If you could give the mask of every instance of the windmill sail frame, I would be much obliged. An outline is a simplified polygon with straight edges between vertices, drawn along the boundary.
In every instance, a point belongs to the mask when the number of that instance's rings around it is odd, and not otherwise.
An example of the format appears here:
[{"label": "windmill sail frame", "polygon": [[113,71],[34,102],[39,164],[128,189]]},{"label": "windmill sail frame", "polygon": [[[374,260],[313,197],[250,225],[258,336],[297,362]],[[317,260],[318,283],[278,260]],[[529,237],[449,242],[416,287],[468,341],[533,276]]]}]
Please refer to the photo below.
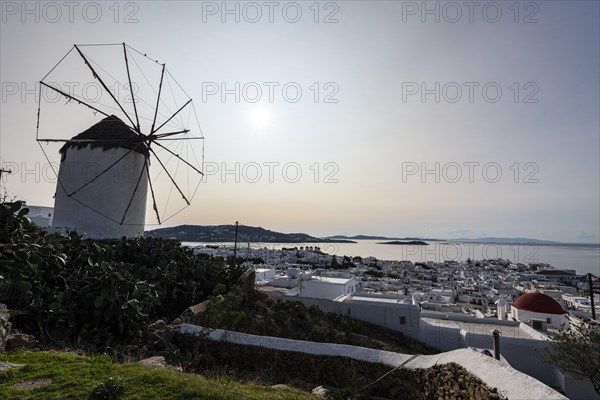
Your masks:
[{"label": "windmill sail frame", "polygon": [[[162,64],[124,43],[108,44],[74,45],[40,81],[39,89],[36,132],[36,139],[48,162],[52,164],[42,144],[57,143],[64,143],[63,148],[106,146],[114,145],[126,149],[125,153],[121,155],[78,187],[68,190],[59,177],[60,173],[52,166],[57,178],[57,190],[64,190],[68,198],[120,225],[129,225],[126,221],[128,213],[139,188],[143,186],[150,188],[152,208],[159,225],[178,214],[191,205],[202,181],[204,162],[204,138],[192,100],[166,68],[166,64]],[[51,137],[40,133],[42,113],[42,89],[51,90],[63,97],[70,103],[85,107],[95,114],[99,113],[106,117],[103,121],[115,118],[129,127],[132,135],[126,135],[115,142],[105,138],[76,138]],[[120,218],[114,218],[106,215],[92,205],[80,200],[78,195],[99,182],[114,168],[134,151],[138,152],[140,148],[144,158],[144,162],[126,207],[122,211]],[[124,120],[107,111],[100,105],[92,104],[84,98],[55,85],[47,80],[74,51],[78,54],[93,77],[125,116]],[[161,66],[161,76],[154,109],[151,128],[145,132],[140,122],[141,117],[130,68],[130,59],[134,62],[146,80],[150,83],[135,59],[134,53]],[[102,77],[103,72],[121,84],[120,82],[84,53],[84,48],[93,46],[121,46],[123,50],[122,54],[133,110],[128,112]],[[169,111],[167,117],[160,111],[162,103],[169,110],[161,97],[166,76],[173,79],[187,99],[175,112]],[[159,210],[156,188],[157,180],[163,172],[172,186],[162,216]],[[193,114],[193,120],[197,125],[197,129],[185,125],[167,132],[160,131],[168,126],[180,126],[169,124],[177,118],[180,125],[184,122],[180,115],[184,109],[188,115],[188,125]],[[186,192],[182,189],[182,183],[178,182],[180,169],[186,169],[188,180],[191,174],[197,177],[197,183]],[[186,157],[182,156],[179,148],[199,140],[202,147],[198,149],[202,161],[198,161],[196,151],[192,146],[191,151],[195,160],[190,159],[189,149]],[[182,207],[171,210],[167,215],[167,207],[174,187],[183,201]],[[155,175],[154,180],[151,174],[151,156],[161,168]],[[167,161],[161,160],[159,152],[163,152],[169,157]],[[169,170],[168,162],[176,163],[176,168]],[[145,185],[140,184],[144,179],[148,179]],[[195,130],[200,134],[194,137]]]}]

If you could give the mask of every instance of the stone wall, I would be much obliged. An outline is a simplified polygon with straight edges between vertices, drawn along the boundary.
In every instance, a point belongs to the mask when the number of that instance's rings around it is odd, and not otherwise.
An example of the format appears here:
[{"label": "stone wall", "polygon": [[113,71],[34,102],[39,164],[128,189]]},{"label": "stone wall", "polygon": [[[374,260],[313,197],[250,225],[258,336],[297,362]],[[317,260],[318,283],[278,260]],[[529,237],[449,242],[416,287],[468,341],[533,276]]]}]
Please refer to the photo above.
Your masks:
[{"label": "stone wall", "polygon": [[495,389],[487,387],[482,381],[470,374],[457,364],[452,363],[421,369],[412,369],[396,368],[381,364],[367,362],[341,356],[328,356],[269,349],[262,347],[215,341],[205,337],[182,334],[178,334],[172,339],[178,348],[202,354],[202,359],[206,361],[201,368],[213,367],[224,369],[240,378],[268,384],[286,384],[293,381],[300,386],[313,387],[319,385],[337,388],[352,388],[356,390],[364,388],[360,393],[392,399],[502,399]]},{"label": "stone wall", "polygon": [[9,333],[11,328],[11,324],[9,321],[9,313],[7,309],[5,304],[0,304],[0,352],[3,352],[5,349],[6,339]]},{"label": "stone wall", "polygon": [[[388,398],[496,398],[498,394],[502,397],[511,399],[567,400],[567,398],[541,382],[493,358],[470,349],[460,349],[432,355],[413,355],[340,344],[312,342],[248,334],[217,329],[213,330],[185,323],[179,327],[175,340],[188,361],[193,359],[195,366],[217,366],[228,371],[245,374],[249,379],[277,383],[308,381],[336,387],[350,386],[356,390],[368,385],[368,389],[377,393],[387,393]],[[439,374],[446,376],[441,382],[435,376]]]}]

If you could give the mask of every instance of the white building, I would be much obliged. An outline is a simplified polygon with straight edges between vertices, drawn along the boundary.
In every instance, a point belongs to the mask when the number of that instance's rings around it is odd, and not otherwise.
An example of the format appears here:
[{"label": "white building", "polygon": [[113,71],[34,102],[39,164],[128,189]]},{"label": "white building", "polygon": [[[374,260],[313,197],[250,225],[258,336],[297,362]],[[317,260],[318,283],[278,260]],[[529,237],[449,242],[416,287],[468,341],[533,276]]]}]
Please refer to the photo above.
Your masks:
[{"label": "white building", "polygon": [[362,293],[358,294],[352,294],[336,300],[343,303],[342,310],[345,310],[345,314],[352,318],[374,324],[403,333],[414,338],[420,338],[420,314],[419,307],[413,304],[410,298],[406,296],[395,296],[379,294],[371,294]]},{"label": "white building", "polygon": [[522,322],[527,324],[538,330],[544,330],[548,327],[557,329],[563,326],[568,326],[569,322],[566,316],[566,312],[558,302],[548,295],[538,292],[522,294],[511,306],[508,318],[513,320]]},{"label": "white building", "polygon": [[535,274],[536,279],[550,281],[556,283],[562,283],[571,285],[575,285],[579,281],[581,280],[581,277],[578,277],[575,270],[556,270],[553,269],[549,270],[544,270],[540,271]]},{"label": "white building", "polygon": [[326,299],[332,300],[340,296],[352,293],[356,290],[355,278],[339,278],[319,276],[311,276],[310,279],[305,280],[301,279],[299,283],[299,296],[311,298]]},{"label": "white building", "polygon": [[582,400],[595,398],[595,393],[592,383],[588,380],[576,379],[562,372],[554,365],[543,362],[541,358],[550,345],[549,337],[544,334],[533,329],[525,323],[511,320],[505,321],[489,318],[472,318],[463,314],[455,313],[439,313],[427,311],[421,313],[420,341],[444,351],[448,351],[461,348],[472,347],[486,349],[493,353],[493,336],[492,332],[496,330],[500,332],[500,354],[512,367],[533,377],[552,387],[560,387],[571,400]]},{"label": "white building", "polygon": [[[569,294],[564,294],[562,298],[567,307],[567,308],[571,310],[571,314],[576,314],[582,316],[588,314],[586,317],[591,317],[592,313],[592,307],[591,299],[587,297],[583,297]],[[600,299],[596,296],[594,307],[597,315],[600,315]]]},{"label": "white building", "polygon": [[497,309],[497,316],[499,320],[508,320],[511,310],[510,302],[509,301],[506,297],[501,297],[495,302]]},{"label": "white building", "polygon": [[275,272],[276,272],[274,268],[269,268],[263,265],[254,268],[255,272],[255,276],[256,282],[271,281],[271,280],[275,279]]},{"label": "white building", "polygon": [[54,211],[53,207],[39,206],[26,205],[22,207],[29,209],[27,216],[29,219],[41,228],[47,228],[52,226]]},{"label": "white building", "polygon": [[60,149],[61,159],[55,196],[54,217],[52,227],[58,230],[74,230],[81,234],[91,238],[114,238],[143,236],[145,219],[148,178],[148,172],[146,164],[147,151],[139,136],[117,117],[111,115],[73,138]]},{"label": "white building", "polygon": [[412,295],[416,302],[421,303],[425,302],[429,303],[442,304],[449,304],[454,303],[454,293],[451,289],[437,288],[433,288],[426,292],[416,292]]}]

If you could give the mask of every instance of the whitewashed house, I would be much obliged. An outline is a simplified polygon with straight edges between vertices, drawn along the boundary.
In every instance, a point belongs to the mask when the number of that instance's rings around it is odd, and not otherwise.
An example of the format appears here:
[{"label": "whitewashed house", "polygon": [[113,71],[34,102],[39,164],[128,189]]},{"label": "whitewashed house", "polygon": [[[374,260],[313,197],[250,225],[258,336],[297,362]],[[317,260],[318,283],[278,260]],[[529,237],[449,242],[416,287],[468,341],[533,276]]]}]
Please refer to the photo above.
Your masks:
[{"label": "whitewashed house", "polygon": [[25,208],[29,209],[27,216],[30,220],[40,227],[43,228],[47,228],[52,226],[54,211],[53,207],[25,205],[21,208]]},{"label": "whitewashed house", "polygon": [[356,290],[356,283],[354,278],[342,278],[318,276],[310,276],[310,279],[301,279],[299,283],[299,296],[302,297],[324,299],[332,300],[340,296],[352,293]]},{"label": "whitewashed house", "polygon": [[275,268],[272,268],[264,265],[260,265],[255,267],[254,268],[255,272],[255,276],[256,282],[270,281],[274,279],[275,279]]}]

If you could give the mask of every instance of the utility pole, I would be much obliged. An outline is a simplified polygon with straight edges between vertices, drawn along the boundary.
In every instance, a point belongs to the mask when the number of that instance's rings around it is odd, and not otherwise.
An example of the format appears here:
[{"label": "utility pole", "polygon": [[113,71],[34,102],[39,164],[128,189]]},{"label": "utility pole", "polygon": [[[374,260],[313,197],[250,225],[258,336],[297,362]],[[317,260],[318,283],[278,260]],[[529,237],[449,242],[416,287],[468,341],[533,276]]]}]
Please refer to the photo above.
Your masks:
[{"label": "utility pole", "polygon": [[238,221],[236,221],[235,226],[235,234],[234,249],[232,266],[235,266],[237,263],[237,250],[238,232]]},{"label": "utility pole", "polygon": [[589,289],[591,303],[592,315],[592,319],[596,320],[596,315],[594,301],[594,294],[593,289],[592,274],[590,273],[588,273],[588,277]]}]

